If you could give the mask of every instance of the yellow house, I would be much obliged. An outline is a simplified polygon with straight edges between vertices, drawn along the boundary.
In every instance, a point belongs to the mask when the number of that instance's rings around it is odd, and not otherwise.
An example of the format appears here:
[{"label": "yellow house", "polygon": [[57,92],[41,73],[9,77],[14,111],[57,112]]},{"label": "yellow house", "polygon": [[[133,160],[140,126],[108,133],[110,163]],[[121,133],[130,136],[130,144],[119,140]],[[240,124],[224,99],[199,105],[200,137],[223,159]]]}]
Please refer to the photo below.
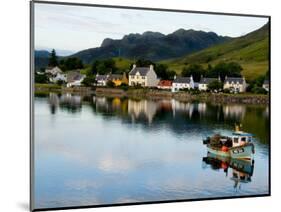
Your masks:
[{"label": "yellow house", "polygon": [[116,86],[120,86],[122,83],[127,84],[128,84],[128,80],[125,72],[124,71],[123,75],[119,74],[111,74],[108,78],[108,80],[112,81],[115,85]]}]

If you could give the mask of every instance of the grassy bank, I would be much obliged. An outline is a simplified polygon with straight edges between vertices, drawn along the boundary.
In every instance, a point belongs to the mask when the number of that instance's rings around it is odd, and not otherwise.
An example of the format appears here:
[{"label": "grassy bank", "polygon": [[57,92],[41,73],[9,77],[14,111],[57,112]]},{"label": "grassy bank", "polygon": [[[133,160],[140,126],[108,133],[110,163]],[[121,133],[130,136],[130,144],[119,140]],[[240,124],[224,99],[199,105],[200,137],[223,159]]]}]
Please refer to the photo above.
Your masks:
[{"label": "grassy bank", "polygon": [[94,94],[94,90],[90,87],[75,87],[67,88],[67,87],[54,84],[35,84],[35,93],[40,95],[41,94],[52,92],[55,93],[76,93],[85,95],[89,95]]}]

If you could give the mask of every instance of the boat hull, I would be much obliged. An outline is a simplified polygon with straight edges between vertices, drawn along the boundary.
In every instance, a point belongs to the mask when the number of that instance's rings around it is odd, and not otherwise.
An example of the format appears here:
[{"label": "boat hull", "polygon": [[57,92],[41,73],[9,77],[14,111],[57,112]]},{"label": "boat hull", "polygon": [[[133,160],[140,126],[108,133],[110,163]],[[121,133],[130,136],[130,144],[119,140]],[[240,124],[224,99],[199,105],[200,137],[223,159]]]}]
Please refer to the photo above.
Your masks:
[{"label": "boat hull", "polygon": [[229,150],[227,151],[223,151],[219,148],[214,148],[209,145],[207,147],[209,153],[210,151],[210,153],[225,157],[228,157],[240,159],[252,159],[254,152],[254,145],[251,143],[241,146],[229,148]]}]

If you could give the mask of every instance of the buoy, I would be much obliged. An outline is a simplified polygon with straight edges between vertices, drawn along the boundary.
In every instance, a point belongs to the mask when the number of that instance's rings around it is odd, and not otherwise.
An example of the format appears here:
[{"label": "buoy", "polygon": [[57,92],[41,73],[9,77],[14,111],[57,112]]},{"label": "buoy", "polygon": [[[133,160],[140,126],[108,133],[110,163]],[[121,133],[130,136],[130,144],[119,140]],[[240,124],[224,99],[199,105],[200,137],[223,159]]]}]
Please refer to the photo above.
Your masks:
[{"label": "buoy", "polygon": [[223,145],[221,149],[223,152],[227,152],[228,151],[228,147],[224,146]]}]

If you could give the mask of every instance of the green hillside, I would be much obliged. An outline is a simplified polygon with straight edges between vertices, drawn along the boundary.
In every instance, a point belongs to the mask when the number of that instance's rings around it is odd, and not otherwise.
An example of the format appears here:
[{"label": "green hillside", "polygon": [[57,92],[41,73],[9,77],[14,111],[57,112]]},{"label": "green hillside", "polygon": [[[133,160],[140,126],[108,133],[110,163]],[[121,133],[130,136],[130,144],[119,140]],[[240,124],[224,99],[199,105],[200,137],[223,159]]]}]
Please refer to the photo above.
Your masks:
[{"label": "green hillside", "polygon": [[133,60],[128,59],[119,57],[116,57],[112,58],[115,62],[116,67],[120,70],[126,71],[130,69],[130,66],[133,62]]},{"label": "green hillside", "polygon": [[229,41],[203,50],[177,59],[162,61],[162,63],[168,64],[170,68],[174,70],[178,73],[180,73],[183,67],[193,63],[197,63],[206,66],[209,64],[213,65],[218,63],[222,61],[227,62],[238,62],[243,68],[242,74],[248,79],[252,79],[260,75],[265,74],[268,69],[269,41],[269,35],[268,24],[263,26],[263,27],[244,36],[232,39]]}]

